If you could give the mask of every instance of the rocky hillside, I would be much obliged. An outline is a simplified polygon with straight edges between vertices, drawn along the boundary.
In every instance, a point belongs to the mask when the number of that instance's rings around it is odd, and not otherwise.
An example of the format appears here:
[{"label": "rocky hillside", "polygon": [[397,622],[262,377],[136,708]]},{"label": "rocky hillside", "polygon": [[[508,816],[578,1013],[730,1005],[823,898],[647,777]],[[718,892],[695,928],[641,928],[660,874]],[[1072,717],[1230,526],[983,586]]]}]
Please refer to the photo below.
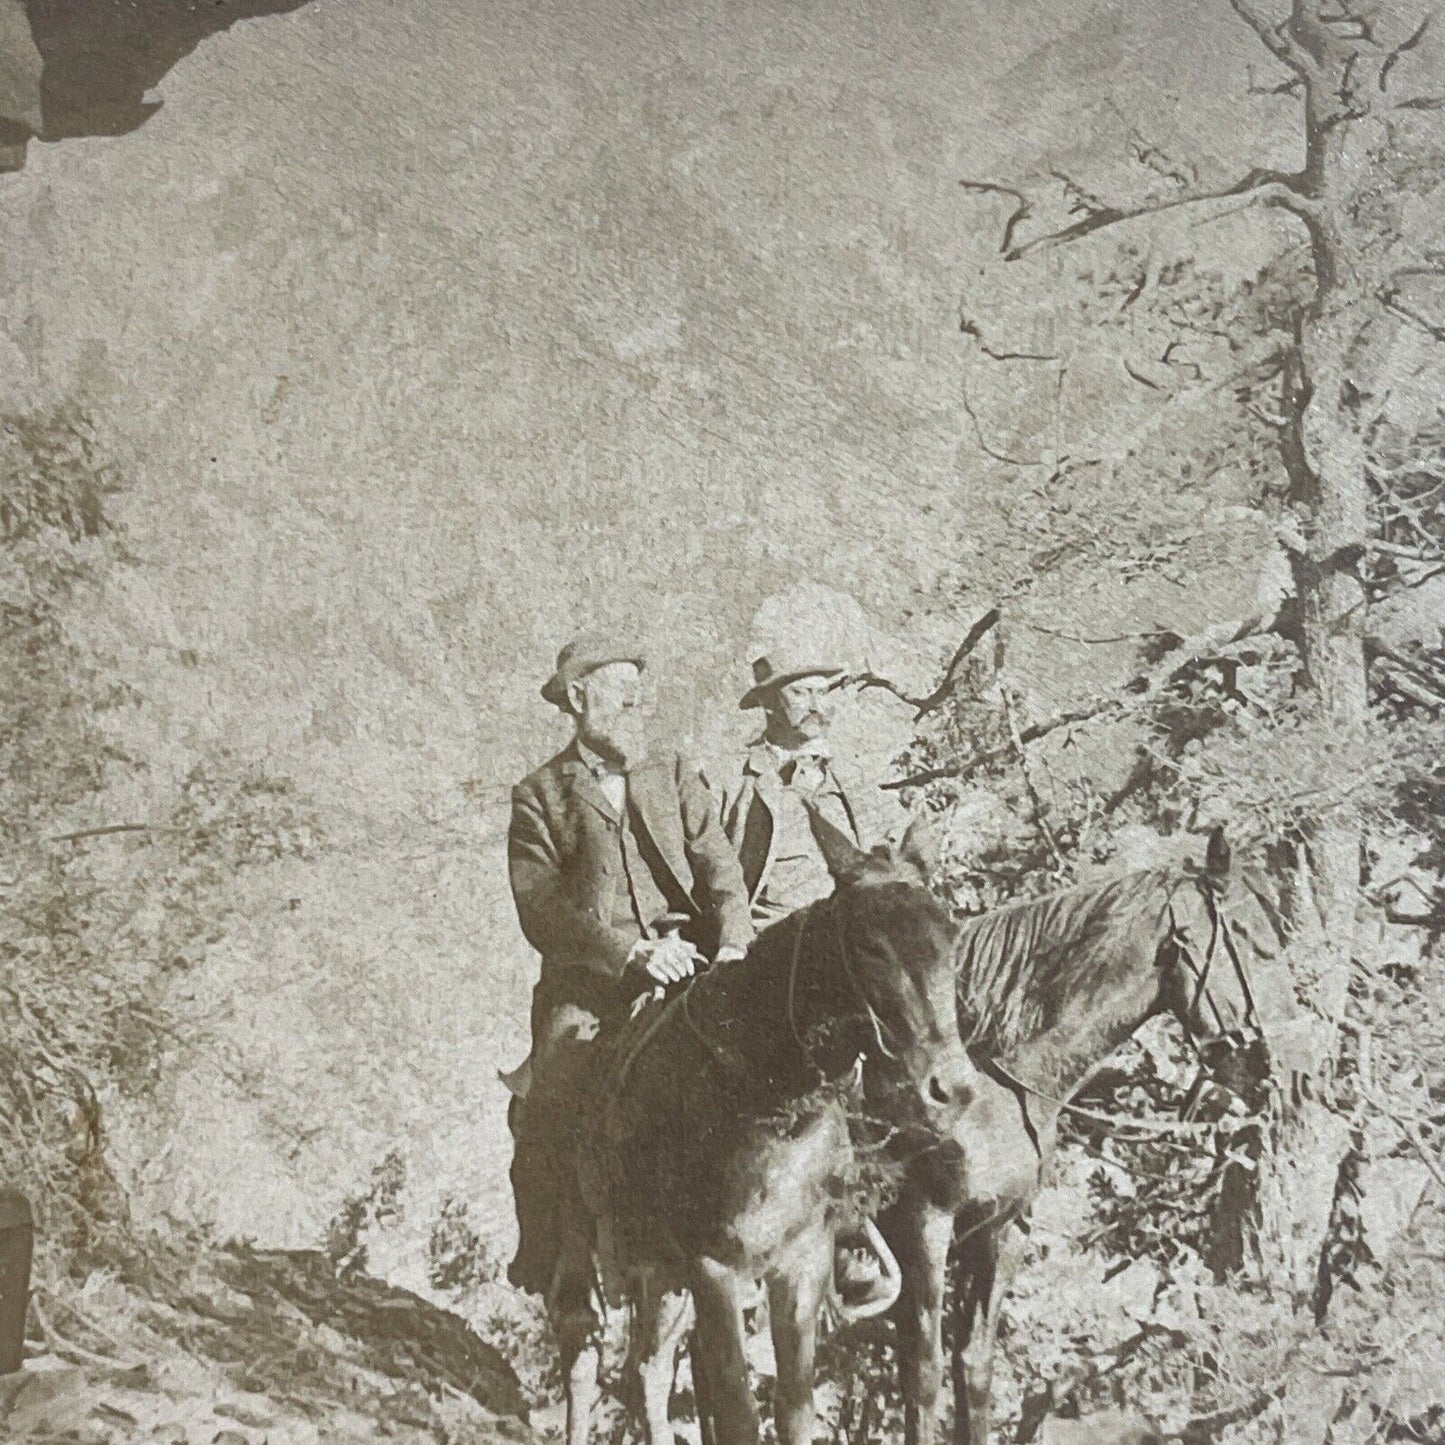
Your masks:
[{"label": "rocky hillside", "polygon": [[[997,287],[998,217],[957,182],[1078,172],[1107,192],[1118,168],[1187,151],[1208,180],[1285,155],[1284,100],[1254,96],[1249,47],[1222,4],[1197,10],[1032,0],[983,13],[916,0],[840,12],[835,5],[448,4],[342,0],[198,7],[109,7],[0,0],[0,146],[13,170],[0,177],[0,386],[3,553],[5,942],[59,1014],[126,1020],[123,1047],[87,1032],[74,1046],[95,1063],[108,1158],[141,1228],[197,1229],[262,1250],[217,1263],[239,1336],[256,1342],[282,1318],[331,1383],[354,1367],[376,1409],[415,1364],[344,1342],[367,1324],[306,1313],[312,1249],[440,1300],[465,1297],[474,1324],[508,1308],[511,1337],[535,1326],[494,1283],[510,1244],[503,1095],[494,1074],[521,1057],[532,969],[506,895],[502,850],[508,785],[556,747],[562,731],[535,691],[558,645],[585,621],[631,626],[653,644],[660,734],[708,751],[739,746],[749,723],[735,708],[751,644],[797,631],[924,692],[969,621],[1003,600],[1018,704],[1041,715],[1130,674],[1142,638],[1187,634],[1278,595],[1281,552],[1251,502],[1259,477],[1222,443],[1203,476],[1190,465],[1226,426],[1170,404],[1156,296],[1175,301],[1210,365],[1234,345],[1209,305],[1255,280],[1266,245],[1235,219],[1214,226],[1208,262],[1175,272],[1144,253]],[[58,1349],[102,1424],[175,1425],[108,1368]],[[843,738],[881,768],[910,741],[910,711],[878,691],[860,700]],[[1028,314],[1018,350],[1064,360],[1041,381],[980,364],[979,335]],[[186,1380],[225,1373],[185,1325],[163,1391],[185,1417]],[[438,1328],[445,1402],[472,1359]],[[1073,311],[1029,313],[1027,289],[1056,281]],[[46,1386],[26,1384],[2,1409],[43,1412]],[[259,1429],[307,1439],[305,1405]],[[1408,630],[1439,600],[1421,588],[1399,609]],[[1062,731],[1049,761],[1067,789],[1072,760]]]}]

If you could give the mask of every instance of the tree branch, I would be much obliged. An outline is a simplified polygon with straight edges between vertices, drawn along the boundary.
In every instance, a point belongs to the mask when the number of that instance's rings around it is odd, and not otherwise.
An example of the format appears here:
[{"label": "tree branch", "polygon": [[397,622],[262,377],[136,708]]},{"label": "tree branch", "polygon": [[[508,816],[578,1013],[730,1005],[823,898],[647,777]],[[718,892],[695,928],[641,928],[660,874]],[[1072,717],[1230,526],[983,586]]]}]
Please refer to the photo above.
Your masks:
[{"label": "tree branch", "polygon": [[1058,355],[1020,351],[1001,351],[988,344],[981,327],[966,311],[961,300],[959,311],[959,332],[974,341],[980,351],[991,360],[999,362],[1026,361],[1047,363],[1059,361]]},{"label": "tree branch", "polygon": [[1067,244],[1108,227],[1193,206],[1220,205],[1222,215],[1236,208],[1229,203],[1272,206],[1288,210],[1313,226],[1315,219],[1315,208],[1297,189],[1301,179],[1296,175],[1272,170],[1255,169],[1227,188],[1173,197],[1127,209],[1090,203],[1086,214],[1079,220],[1063,228],[1012,245],[1003,252],[1006,260],[1013,261],[1033,252]]},{"label": "tree branch", "polygon": [[1437,341],[1445,341],[1445,325],[1436,322],[1401,299],[1400,288],[1396,286],[1382,291],[1378,298],[1385,308],[1402,319],[1412,324]]},{"label": "tree branch", "polygon": [[882,784],[883,789],[897,790],[947,778],[962,779],[1016,752],[1017,748],[1070,725],[1139,707],[1156,697],[1160,689],[1187,665],[1218,655],[1222,651],[1271,629],[1269,621],[1255,616],[1229,629],[1213,629],[1202,637],[1173,648],[1153,669],[1135,676],[1113,692],[1019,729],[1008,745]]},{"label": "tree branch", "polygon": [[1428,551],[1424,548],[1407,546],[1379,539],[1372,539],[1366,544],[1369,550],[1385,555],[1419,562],[1434,563],[1445,561],[1445,555],[1438,551]]},{"label": "tree branch", "polygon": [[1017,204],[1005,224],[1000,249],[1002,253],[1007,254],[1012,244],[1012,238],[1016,228],[1031,215],[1031,204],[1028,197],[1018,189],[991,182],[963,179],[958,183],[965,189],[983,194],[999,194],[1012,198]]},{"label": "tree branch", "polygon": [[890,680],[871,672],[845,676],[835,686],[855,685],[862,690],[873,688],[887,691],[915,709],[915,722],[935,711],[951,696],[957,684],[961,666],[985,635],[995,627],[1001,618],[999,608],[994,606],[977,619],[955,651],[938,686],[925,698],[913,698]]},{"label": "tree branch", "polygon": [[1445,680],[1427,657],[1416,657],[1393,648],[1381,638],[1372,635],[1365,638],[1367,657],[1372,662],[1389,664],[1376,670],[1378,679],[1401,695],[1435,709],[1445,707],[1445,696],[1440,689]]},{"label": "tree branch", "polygon": [[1307,54],[1288,39],[1279,28],[1271,26],[1267,21],[1242,0],[1229,0],[1230,6],[1271,53],[1280,61],[1302,78],[1308,78],[1312,73],[1313,67]]},{"label": "tree branch", "polygon": [[1377,674],[1388,690],[1437,713],[1445,706],[1445,697],[1412,678],[1391,668],[1381,668]]},{"label": "tree branch", "polygon": [[1380,1090],[1376,1090],[1370,1097],[1370,1102],[1400,1129],[1404,1137],[1440,1187],[1445,1188],[1445,1169],[1435,1154],[1424,1141],[1415,1122],[1401,1114]]},{"label": "tree branch", "polygon": [[1033,632],[1067,641],[1089,645],[1101,645],[1114,644],[1126,641],[1155,640],[1165,637],[1178,637],[1171,630],[1159,628],[1133,632],[1098,635],[1085,635],[1025,622],[1023,626]]},{"label": "tree branch", "polygon": [[1008,731],[1018,760],[1020,773],[1031,802],[1035,822],[1053,855],[1058,872],[1064,873],[1068,866],[1047,818],[1047,808],[1033,778],[1028,752],[1017,722],[1010,690],[1005,684],[999,690]]},{"label": "tree branch", "polygon": [[1384,912],[1385,921],[1394,925],[1436,929],[1445,928],[1445,909],[1422,913],[1413,913],[1403,912],[1387,907]]},{"label": "tree branch", "polygon": [[54,842],[68,842],[120,834],[151,831],[151,825],[140,823],[126,823],[90,828],[51,836],[47,841]]}]

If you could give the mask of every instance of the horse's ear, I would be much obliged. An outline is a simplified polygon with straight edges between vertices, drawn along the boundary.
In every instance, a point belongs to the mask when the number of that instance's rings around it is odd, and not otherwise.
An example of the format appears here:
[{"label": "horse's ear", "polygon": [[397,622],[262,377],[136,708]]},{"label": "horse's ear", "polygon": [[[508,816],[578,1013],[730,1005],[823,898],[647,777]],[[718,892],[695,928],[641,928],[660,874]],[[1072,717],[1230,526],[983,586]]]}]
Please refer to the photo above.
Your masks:
[{"label": "horse's ear", "polygon": [[929,883],[938,865],[941,851],[941,841],[937,830],[925,815],[920,814],[912,820],[902,838],[890,851],[895,860],[912,868],[925,885]]},{"label": "horse's ear", "polygon": [[839,885],[854,882],[872,859],[872,855],[859,848],[852,838],[830,822],[813,807],[808,808],[811,827],[830,874]]},{"label": "horse's ear", "polygon": [[1211,879],[1221,882],[1227,878],[1230,872],[1232,857],[1231,850],[1222,825],[1216,825],[1210,833],[1206,849],[1205,864],[1205,872]]}]

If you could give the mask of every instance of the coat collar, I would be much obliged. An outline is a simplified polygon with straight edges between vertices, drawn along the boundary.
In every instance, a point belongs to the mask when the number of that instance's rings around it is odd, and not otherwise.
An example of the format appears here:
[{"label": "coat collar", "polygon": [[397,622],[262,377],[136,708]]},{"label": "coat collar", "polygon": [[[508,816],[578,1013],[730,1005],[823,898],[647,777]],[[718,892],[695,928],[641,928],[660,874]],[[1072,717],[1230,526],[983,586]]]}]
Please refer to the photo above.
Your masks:
[{"label": "coat collar", "polygon": [[[672,850],[662,844],[670,834],[664,823],[668,810],[676,808],[676,789],[667,759],[653,755],[628,774],[627,797],[637,827],[645,830],[681,892],[691,897],[690,881],[683,876]],[[573,793],[614,826],[623,822],[620,814],[612,808],[574,739],[556,758],[557,767]]]},{"label": "coat collar", "polygon": [[[750,744],[744,756],[743,773],[753,782],[753,794],[773,819],[783,805],[785,786],[781,778],[779,753],[765,738],[759,737]],[[826,777],[840,800],[856,839],[859,832],[853,803],[850,796],[856,786],[851,771],[841,765],[830,753],[823,758]]]},{"label": "coat collar", "polygon": [[770,775],[776,777],[778,771],[776,755],[765,739],[757,738],[749,745],[744,758],[744,772],[751,776],[759,778]]},{"label": "coat collar", "polygon": [[589,764],[584,758],[576,738],[558,755],[556,761],[558,769],[570,790],[609,822],[615,824],[621,821],[620,814],[614,809],[601,788]]}]

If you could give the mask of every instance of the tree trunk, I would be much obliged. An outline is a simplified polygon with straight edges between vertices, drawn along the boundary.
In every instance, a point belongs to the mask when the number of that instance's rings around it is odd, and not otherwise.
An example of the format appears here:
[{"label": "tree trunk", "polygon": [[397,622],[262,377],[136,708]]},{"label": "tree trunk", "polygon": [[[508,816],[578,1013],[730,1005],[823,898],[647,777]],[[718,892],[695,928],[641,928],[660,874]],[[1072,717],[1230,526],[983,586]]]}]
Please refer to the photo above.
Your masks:
[{"label": "tree trunk", "polygon": [[[1362,740],[1369,719],[1364,635],[1366,594],[1358,572],[1368,533],[1366,464],[1371,396],[1370,352],[1385,321],[1372,272],[1376,238],[1353,210],[1359,180],[1375,162],[1367,157],[1385,136],[1356,77],[1362,44],[1323,22],[1321,0],[1295,0],[1286,34],[1304,84],[1306,157],[1300,189],[1308,204],[1316,293],[1299,316],[1286,402],[1293,423],[1283,442],[1293,529],[1304,545],[1293,559],[1302,678],[1330,738],[1346,750]],[[1340,1168],[1350,1149],[1350,1124],[1329,1108],[1332,1076],[1347,999],[1360,889],[1362,821],[1347,796],[1335,802],[1312,826],[1303,852],[1307,885],[1295,911],[1294,988],[1304,1006],[1287,1038],[1276,1044],[1275,1074],[1286,1090],[1284,1114],[1263,1184],[1261,1245],[1274,1280],[1285,1286],[1298,1310],[1316,1297]]]}]

